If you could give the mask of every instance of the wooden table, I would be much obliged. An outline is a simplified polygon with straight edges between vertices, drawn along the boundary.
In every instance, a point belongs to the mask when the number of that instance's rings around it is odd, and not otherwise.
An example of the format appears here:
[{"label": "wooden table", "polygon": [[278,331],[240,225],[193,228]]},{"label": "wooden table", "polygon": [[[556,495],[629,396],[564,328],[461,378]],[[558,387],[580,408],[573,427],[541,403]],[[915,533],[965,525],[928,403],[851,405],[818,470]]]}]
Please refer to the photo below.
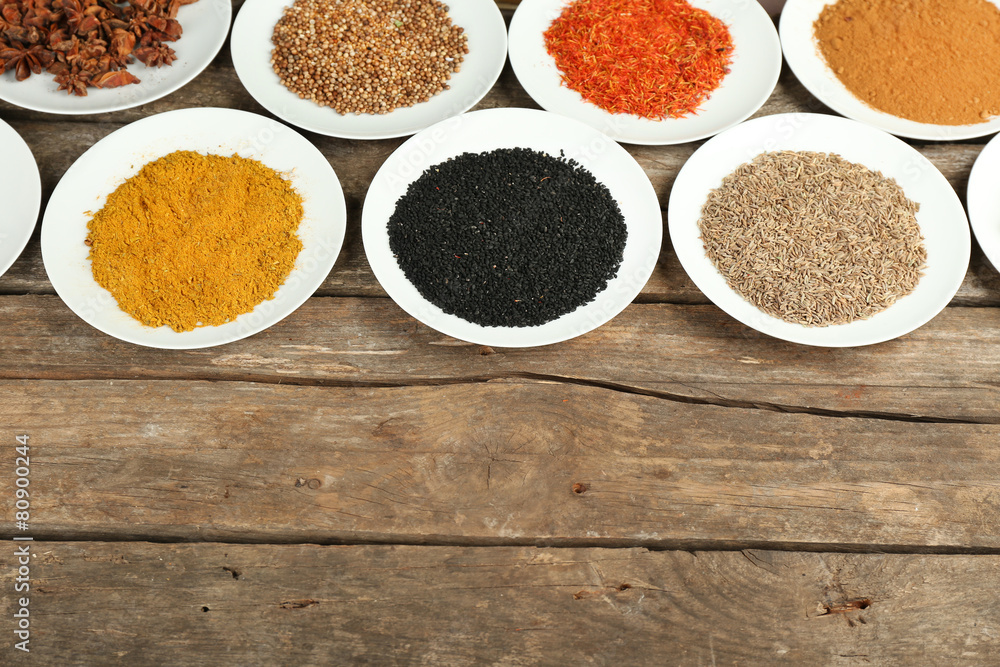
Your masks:
[{"label": "wooden table", "polygon": [[[925,327],[891,342],[857,349],[816,349],[774,340],[736,323],[709,302],[686,277],[667,241],[655,273],[638,299],[611,323],[572,341],[536,349],[494,349],[457,342],[414,321],[385,296],[366,263],[360,239],[360,211],[369,181],[401,140],[360,142],[309,135],[341,176],[349,207],[349,229],[343,254],[317,294],[289,318],[250,339],[212,349],[167,352],[122,343],[82,323],[55,295],[41,264],[38,235],[0,283],[0,491],[3,537],[23,536],[14,523],[15,436],[31,436],[30,656],[14,649],[16,542],[0,547],[0,663],[164,665],[420,664],[449,665],[997,664],[1000,641],[1000,278],[977,249],[963,286],[950,306]],[[139,109],[87,117],[56,117],[0,104],[0,116],[22,133],[38,160],[46,197],[72,162],[96,141],[133,120],[173,109],[212,105],[264,113],[239,84],[225,48],[213,66],[181,91]],[[679,168],[697,145],[628,148],[647,172],[664,207]],[[961,193],[982,141],[916,145]],[[786,71],[760,115],[789,111],[828,112]],[[509,70],[479,107],[534,106]]]}]

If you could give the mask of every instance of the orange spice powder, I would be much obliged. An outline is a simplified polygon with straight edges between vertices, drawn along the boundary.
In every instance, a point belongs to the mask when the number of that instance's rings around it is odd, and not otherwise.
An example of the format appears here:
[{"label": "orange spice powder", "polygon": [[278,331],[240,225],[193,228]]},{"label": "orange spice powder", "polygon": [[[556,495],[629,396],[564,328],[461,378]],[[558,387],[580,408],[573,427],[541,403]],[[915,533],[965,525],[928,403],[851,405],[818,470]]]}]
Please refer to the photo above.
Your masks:
[{"label": "orange spice powder", "polygon": [[95,280],[115,297],[121,309],[151,328],[166,325],[181,333],[202,326],[221,325],[271,299],[291,271],[303,246],[296,232],[303,216],[302,199],[281,175],[256,160],[177,151],[148,164],[109,195],[103,208],[88,223],[91,266]]}]

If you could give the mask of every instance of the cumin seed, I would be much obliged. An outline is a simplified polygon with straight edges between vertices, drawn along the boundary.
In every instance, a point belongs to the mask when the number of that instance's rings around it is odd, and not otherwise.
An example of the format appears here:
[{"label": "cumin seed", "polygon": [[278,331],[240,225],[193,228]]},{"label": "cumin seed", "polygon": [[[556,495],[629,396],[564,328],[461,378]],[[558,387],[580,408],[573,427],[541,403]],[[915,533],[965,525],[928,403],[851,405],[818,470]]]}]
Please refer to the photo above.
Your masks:
[{"label": "cumin seed", "polygon": [[782,320],[809,326],[829,326],[865,319],[884,310],[914,289],[926,267],[926,253],[916,216],[920,205],[907,198],[895,180],[831,153],[782,151],[762,153],[723,179],[721,186],[709,194],[698,223],[706,253],[736,292],[763,311]]}]

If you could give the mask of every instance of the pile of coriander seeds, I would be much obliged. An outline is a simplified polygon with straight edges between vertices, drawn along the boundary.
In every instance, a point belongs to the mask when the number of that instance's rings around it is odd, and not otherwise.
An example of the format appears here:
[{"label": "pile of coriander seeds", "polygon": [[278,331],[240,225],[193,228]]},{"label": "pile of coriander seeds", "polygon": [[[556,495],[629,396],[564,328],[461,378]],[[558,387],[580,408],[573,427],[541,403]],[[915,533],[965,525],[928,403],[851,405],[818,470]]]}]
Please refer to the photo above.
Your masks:
[{"label": "pile of coriander seeds", "polygon": [[459,70],[468,49],[464,28],[452,24],[447,7],[436,0],[415,3],[402,0],[296,0],[285,12],[274,28],[271,64],[284,86],[300,97],[331,108],[338,113],[381,114],[427,101],[433,96],[448,88],[451,75]]}]

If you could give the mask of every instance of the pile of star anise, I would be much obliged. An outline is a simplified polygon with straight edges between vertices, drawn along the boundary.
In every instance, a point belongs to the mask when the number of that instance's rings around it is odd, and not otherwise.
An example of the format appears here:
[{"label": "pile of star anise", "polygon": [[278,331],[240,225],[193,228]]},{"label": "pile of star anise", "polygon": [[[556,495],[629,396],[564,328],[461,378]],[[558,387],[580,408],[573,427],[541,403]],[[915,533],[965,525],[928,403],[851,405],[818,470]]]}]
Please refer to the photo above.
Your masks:
[{"label": "pile of star anise", "polygon": [[180,6],[196,0],[128,0],[123,4],[109,0],[0,0],[0,72],[14,70],[16,79],[21,81],[44,70],[54,75],[60,90],[85,97],[88,87],[111,88],[139,82],[126,68],[135,58],[150,67],[171,64],[176,58],[175,52],[166,43],[180,39],[182,27],[175,17]]}]

